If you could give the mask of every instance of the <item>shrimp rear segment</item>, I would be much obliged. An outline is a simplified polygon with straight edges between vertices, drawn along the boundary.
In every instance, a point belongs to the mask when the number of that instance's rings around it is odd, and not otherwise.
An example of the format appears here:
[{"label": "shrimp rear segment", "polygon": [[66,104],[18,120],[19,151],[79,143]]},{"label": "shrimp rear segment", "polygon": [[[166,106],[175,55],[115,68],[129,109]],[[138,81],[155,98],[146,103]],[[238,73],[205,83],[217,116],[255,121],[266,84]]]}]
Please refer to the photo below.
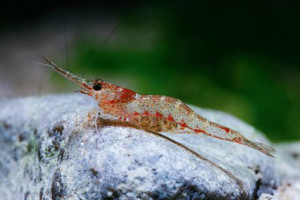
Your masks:
[{"label": "shrimp rear segment", "polygon": [[125,110],[127,110],[127,119],[128,121],[138,125],[146,130],[149,130],[159,132],[187,133],[200,134],[205,134],[212,137],[245,145],[260,151],[270,156],[274,149],[270,146],[248,140],[243,135],[236,131],[216,123],[211,122],[195,113],[194,111],[181,101],[171,97],[152,95],[139,95],[136,99],[127,104]]}]

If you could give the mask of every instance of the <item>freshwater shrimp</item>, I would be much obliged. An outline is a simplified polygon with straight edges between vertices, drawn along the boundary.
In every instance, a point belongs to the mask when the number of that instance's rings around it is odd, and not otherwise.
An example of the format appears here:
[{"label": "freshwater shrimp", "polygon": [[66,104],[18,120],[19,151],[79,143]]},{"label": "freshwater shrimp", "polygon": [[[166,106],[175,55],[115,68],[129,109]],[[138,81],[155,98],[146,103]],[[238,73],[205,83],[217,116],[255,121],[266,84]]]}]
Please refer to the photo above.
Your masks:
[{"label": "freshwater shrimp", "polygon": [[273,157],[274,150],[271,146],[257,142],[249,140],[237,131],[214,122],[212,122],[199,115],[183,102],[180,100],[172,97],[155,95],[142,95],[130,90],[104,81],[100,79],[96,79],[93,81],[88,81],[72,74],[56,65],[48,59],[44,58],[48,62],[50,67],[59,74],[72,81],[81,87],[80,92],[92,97],[97,101],[99,106],[105,114],[108,114],[116,118],[121,121],[140,127],[145,130],[157,133],[163,132],[180,133],[202,134],[222,140],[224,140],[248,146],[261,152],[269,156]]}]

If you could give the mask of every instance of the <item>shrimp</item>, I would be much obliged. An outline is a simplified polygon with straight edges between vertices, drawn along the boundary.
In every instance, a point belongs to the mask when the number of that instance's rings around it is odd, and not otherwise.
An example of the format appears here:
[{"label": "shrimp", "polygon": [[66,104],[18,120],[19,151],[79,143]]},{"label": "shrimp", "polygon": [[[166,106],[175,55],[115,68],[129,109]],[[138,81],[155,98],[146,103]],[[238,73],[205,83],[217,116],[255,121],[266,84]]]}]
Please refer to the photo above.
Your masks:
[{"label": "shrimp", "polygon": [[204,134],[211,137],[236,143],[250,147],[259,151],[269,156],[273,157],[274,150],[271,146],[249,140],[237,131],[214,122],[212,122],[199,115],[183,102],[180,100],[172,97],[155,95],[142,95],[128,89],[120,87],[104,81],[100,79],[96,79],[91,82],[74,75],[56,65],[48,59],[44,58],[52,69],[81,87],[81,93],[91,96],[98,102],[98,106],[102,109],[105,114],[108,114],[116,118],[121,121],[140,127],[147,131],[159,133],[162,132],[181,133],[200,134]]}]

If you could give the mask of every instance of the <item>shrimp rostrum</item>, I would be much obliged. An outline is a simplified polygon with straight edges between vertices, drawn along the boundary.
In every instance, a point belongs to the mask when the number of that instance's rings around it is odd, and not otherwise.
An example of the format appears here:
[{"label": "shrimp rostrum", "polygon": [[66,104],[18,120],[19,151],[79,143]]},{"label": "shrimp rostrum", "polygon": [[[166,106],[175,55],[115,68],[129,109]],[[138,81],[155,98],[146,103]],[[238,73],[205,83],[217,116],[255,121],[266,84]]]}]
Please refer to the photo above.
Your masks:
[{"label": "shrimp rostrum", "polygon": [[204,134],[208,136],[248,146],[261,152],[271,157],[274,149],[270,146],[257,142],[251,141],[246,138],[239,132],[232,129],[210,121],[199,115],[183,102],[182,101],[172,97],[155,95],[142,95],[128,89],[120,87],[104,81],[100,79],[96,79],[91,82],[87,81],[64,70],[45,58],[51,68],[66,78],[78,84],[81,88],[81,93],[91,96],[98,102],[98,106],[102,109],[104,113],[113,116],[119,120],[141,128],[147,131],[158,132],[185,133],[200,134]]}]

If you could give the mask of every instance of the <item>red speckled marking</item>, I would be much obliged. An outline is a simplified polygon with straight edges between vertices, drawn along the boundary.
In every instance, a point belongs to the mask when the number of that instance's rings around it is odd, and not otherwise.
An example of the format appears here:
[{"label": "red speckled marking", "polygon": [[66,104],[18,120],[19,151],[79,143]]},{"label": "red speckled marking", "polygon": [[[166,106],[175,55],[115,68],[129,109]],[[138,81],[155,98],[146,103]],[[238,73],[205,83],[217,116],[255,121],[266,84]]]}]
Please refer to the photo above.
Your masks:
[{"label": "red speckled marking", "polygon": [[151,114],[147,111],[143,112],[142,115],[150,116],[149,115]]},{"label": "red speckled marking", "polygon": [[[210,134],[203,130],[199,129],[194,129],[188,126],[186,122],[183,119],[181,123],[176,122],[174,118],[170,115],[167,117],[167,121],[168,119],[169,121],[174,122],[180,125],[182,127],[179,129],[184,130],[186,128],[187,128],[195,132],[196,133],[203,133],[216,138],[220,138],[218,137],[216,137]],[[158,118],[164,118],[162,114],[158,112],[157,112],[154,114],[152,114],[147,111],[146,111],[142,113],[141,114],[136,112],[133,113],[133,116],[143,115],[146,116],[154,116]]]},{"label": "red speckled marking", "polygon": [[242,144],[242,139],[239,137],[235,137],[237,138],[233,138],[233,141],[237,143]]},{"label": "red speckled marking", "polygon": [[174,122],[176,121],[174,119],[170,114],[167,118],[167,120]]},{"label": "red speckled marking", "polygon": [[161,113],[157,112],[156,111],[156,115],[155,113],[156,117],[161,118],[163,118],[163,115]]},{"label": "red speckled marking", "polygon": [[[131,102],[129,101],[135,100],[136,92],[123,88],[122,89],[121,91],[117,91],[115,96],[114,99],[107,101],[107,103],[111,104],[126,103]],[[115,86],[107,84],[108,83],[103,83],[103,85],[111,89],[117,90],[117,88],[121,88],[116,86]],[[96,99],[98,100],[101,98],[96,96]]]},{"label": "red speckled marking", "polygon": [[136,99],[134,98],[136,94],[136,92],[123,88],[122,92],[120,94],[120,102],[125,103],[129,101]]},{"label": "red speckled marking", "polygon": [[229,133],[231,129],[227,127],[221,125],[217,125],[217,128],[218,126],[221,130],[222,129],[227,133]]},{"label": "red speckled marking", "polygon": [[89,96],[92,96],[92,92],[80,91],[80,93],[85,94]]},{"label": "red speckled marking", "polygon": [[107,103],[111,104],[115,104],[119,102],[118,101],[114,99],[114,100],[107,101]]},{"label": "red speckled marking", "polygon": [[134,112],[133,115],[134,116],[136,116],[141,115],[137,112]]},{"label": "red speckled marking", "polygon": [[89,90],[92,90],[92,87],[91,87],[85,83],[82,83],[82,86]]},{"label": "red speckled marking", "polygon": [[184,121],[183,119],[181,123],[178,123],[184,128],[188,127],[186,123]]},{"label": "red speckled marking", "polygon": [[201,133],[208,134],[206,132],[200,129],[195,129],[193,130],[197,133]]},{"label": "red speckled marking", "polygon": [[212,136],[212,135],[207,133],[206,131],[199,129],[193,129],[192,127],[188,126],[184,120],[183,119],[181,123],[178,124],[181,126],[181,130],[185,130],[183,129],[187,128],[195,132],[196,133],[202,133]]}]

